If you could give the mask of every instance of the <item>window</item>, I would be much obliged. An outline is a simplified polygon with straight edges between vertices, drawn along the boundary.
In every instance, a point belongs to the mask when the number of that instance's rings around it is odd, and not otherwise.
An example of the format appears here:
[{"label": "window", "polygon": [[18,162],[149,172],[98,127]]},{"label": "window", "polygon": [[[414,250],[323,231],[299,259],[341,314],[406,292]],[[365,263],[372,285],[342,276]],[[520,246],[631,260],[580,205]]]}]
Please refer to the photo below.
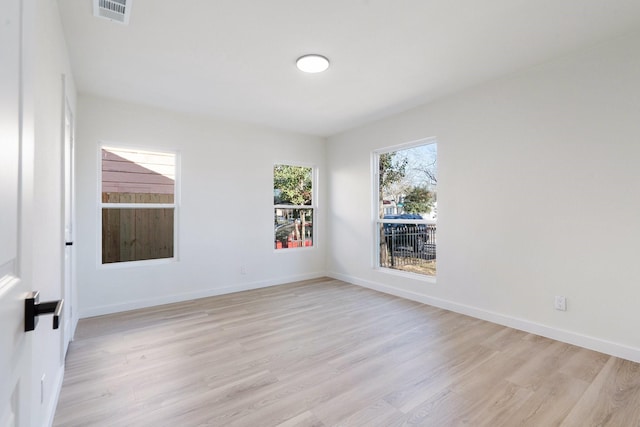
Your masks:
[{"label": "window", "polygon": [[313,233],[315,198],[314,194],[315,182],[315,173],[312,167],[277,164],[274,168],[273,182],[274,186],[274,244],[276,250],[291,248],[306,247],[313,247]]},{"label": "window", "polygon": [[177,154],[168,152],[156,152],[101,146],[100,150],[101,158],[101,189],[100,210],[102,227],[101,242],[102,264],[108,264],[135,261],[175,258],[176,226],[176,174]]},{"label": "window", "polygon": [[377,267],[398,270],[430,276],[436,276],[436,231],[437,209],[437,145],[434,139],[417,142],[394,149],[375,151],[375,177],[376,191],[375,204],[376,208],[375,233]]}]

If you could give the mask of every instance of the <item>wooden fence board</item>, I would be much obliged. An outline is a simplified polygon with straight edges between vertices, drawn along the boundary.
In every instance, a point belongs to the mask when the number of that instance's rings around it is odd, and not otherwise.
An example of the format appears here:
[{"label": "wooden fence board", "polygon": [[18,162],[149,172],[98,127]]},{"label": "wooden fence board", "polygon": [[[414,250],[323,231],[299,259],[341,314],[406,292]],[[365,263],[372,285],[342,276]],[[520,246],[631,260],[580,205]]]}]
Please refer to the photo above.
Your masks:
[{"label": "wooden fence board", "polygon": [[102,263],[107,263],[142,260],[173,257],[174,251],[174,208],[145,208],[143,203],[173,203],[173,194],[103,193],[103,203],[139,203],[141,208],[102,208]]}]

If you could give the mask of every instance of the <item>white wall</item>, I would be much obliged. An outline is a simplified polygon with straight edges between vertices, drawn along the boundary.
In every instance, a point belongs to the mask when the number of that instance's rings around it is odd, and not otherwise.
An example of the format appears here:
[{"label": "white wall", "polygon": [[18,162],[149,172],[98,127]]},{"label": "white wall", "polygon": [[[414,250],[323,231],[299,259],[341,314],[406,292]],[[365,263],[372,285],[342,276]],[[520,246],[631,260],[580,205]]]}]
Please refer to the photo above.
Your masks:
[{"label": "white wall", "polygon": [[[265,128],[186,115],[113,101],[88,95],[80,95],[78,105],[76,144],[77,182],[77,273],[79,304],[82,317],[271,285],[320,276],[325,272],[324,238],[326,208],[321,208],[316,219],[314,248],[275,251],[273,237],[273,164],[281,162],[303,162],[319,167],[319,202],[324,203],[325,148],[324,139]],[[179,209],[179,261],[155,265],[117,267],[100,265],[98,238],[100,227],[98,220],[97,150],[100,141],[156,149],[178,150],[181,157],[181,203]],[[246,266],[246,274],[241,274],[241,265]]]},{"label": "white wall", "polygon": [[[640,167],[640,33],[538,66],[329,139],[327,149],[329,209],[327,266],[332,276],[570,342],[640,361],[640,308],[640,267],[638,245],[640,241]],[[432,136],[438,138],[438,272],[436,284],[372,270],[371,150]],[[569,299],[566,313],[553,310],[554,295],[564,295]]]},{"label": "white wall", "polygon": [[[34,100],[26,100],[34,104],[34,167],[33,186],[35,219],[30,234],[34,240],[29,243],[33,257],[33,289],[40,291],[41,302],[60,299],[62,295],[62,270],[64,251],[62,204],[62,140],[63,98],[68,97],[72,109],[75,109],[75,90],[56,1],[39,0],[31,5],[35,10],[35,22],[26,24],[32,33],[27,38],[33,37],[33,53],[28,53],[27,63],[33,64],[33,68],[27,68],[28,87],[32,87]],[[31,408],[32,424],[36,426],[49,425],[52,421],[58,394],[62,383],[64,363],[61,350],[61,329],[53,330],[51,315],[42,318],[33,334],[33,357],[32,400],[35,406]],[[63,91],[62,75],[66,78],[66,96]],[[41,380],[44,376],[44,385],[41,405]]]}]

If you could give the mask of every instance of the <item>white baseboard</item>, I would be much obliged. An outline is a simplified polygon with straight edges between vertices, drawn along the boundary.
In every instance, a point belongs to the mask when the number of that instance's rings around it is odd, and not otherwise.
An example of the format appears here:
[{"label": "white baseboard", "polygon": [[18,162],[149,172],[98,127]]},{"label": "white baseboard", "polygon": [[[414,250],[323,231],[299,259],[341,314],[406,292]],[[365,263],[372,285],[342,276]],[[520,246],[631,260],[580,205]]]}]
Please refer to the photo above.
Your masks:
[{"label": "white baseboard", "polygon": [[401,289],[388,285],[334,272],[328,272],[326,276],[389,294],[423,303],[491,322],[585,348],[635,362],[640,363],[640,349],[570,331],[555,328],[524,319],[518,318],[487,310]]},{"label": "white baseboard", "polygon": [[47,403],[47,406],[44,415],[43,420],[47,420],[43,425],[51,427],[53,424],[56,410],[59,399],[64,377],[64,364],[59,367],[53,386],[53,394]]},{"label": "white baseboard", "polygon": [[292,276],[288,276],[275,279],[245,283],[241,283],[229,286],[208,289],[199,291],[159,296],[151,298],[100,306],[91,307],[83,309],[79,313],[79,319],[114,313],[185,301],[243,291],[262,288],[311,279],[326,277],[325,272],[318,272]]},{"label": "white baseboard", "polygon": [[575,345],[635,362],[640,363],[640,349],[570,331],[554,328],[550,326],[468,305],[409,291],[388,285],[335,272],[317,272],[312,273],[269,280],[245,283],[193,292],[160,296],[142,300],[131,301],[115,304],[87,308],[81,311],[79,317],[84,318],[178,302],[279,285],[299,281],[320,278],[326,276],[385,293],[412,300],[527,332]]}]

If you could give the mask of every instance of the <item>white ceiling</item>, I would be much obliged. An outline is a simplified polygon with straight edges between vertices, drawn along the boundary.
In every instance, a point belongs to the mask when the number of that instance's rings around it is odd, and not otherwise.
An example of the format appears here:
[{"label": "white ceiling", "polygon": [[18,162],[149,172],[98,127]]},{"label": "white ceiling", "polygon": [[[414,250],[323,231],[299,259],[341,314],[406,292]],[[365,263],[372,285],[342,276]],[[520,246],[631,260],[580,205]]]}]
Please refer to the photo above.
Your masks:
[{"label": "white ceiling", "polygon": [[[129,26],[93,17],[91,0],[58,0],[78,91],[164,108],[264,125],[316,135],[327,136],[424,103],[444,95],[557,57],[576,49],[640,29],[640,0],[191,0],[133,0]],[[294,67],[297,56],[317,52],[332,60],[329,71],[315,75],[303,74]]]}]

